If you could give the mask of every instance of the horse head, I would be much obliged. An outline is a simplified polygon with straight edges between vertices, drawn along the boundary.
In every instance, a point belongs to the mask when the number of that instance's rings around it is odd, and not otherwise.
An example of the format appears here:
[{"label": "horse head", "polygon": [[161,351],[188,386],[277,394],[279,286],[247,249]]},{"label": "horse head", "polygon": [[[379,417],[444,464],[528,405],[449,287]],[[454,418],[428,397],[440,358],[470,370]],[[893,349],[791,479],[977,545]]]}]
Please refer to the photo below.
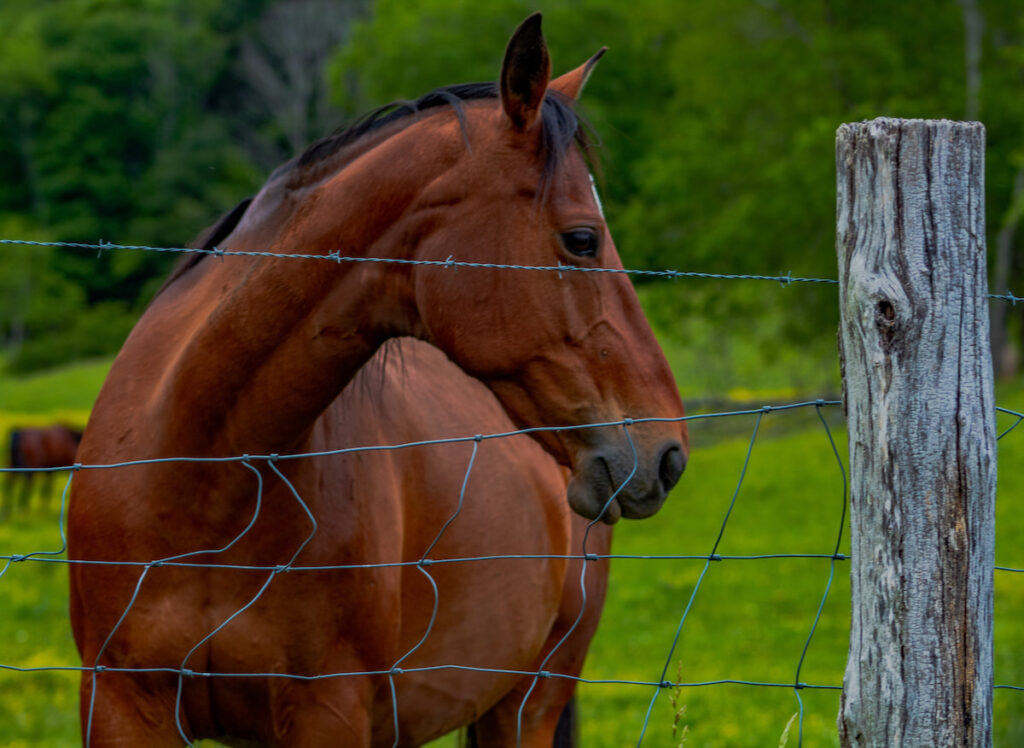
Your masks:
[{"label": "horse head", "polygon": [[[498,99],[467,105],[463,130],[468,144],[454,164],[421,191],[414,208],[427,218],[415,236],[415,259],[438,262],[453,256],[471,263],[560,267],[559,271],[424,266],[415,269],[413,280],[418,334],[437,345],[469,373],[486,383],[521,427],[579,427],[535,434],[561,463],[573,469],[568,500],[582,516],[614,522],[620,517],[646,517],[657,511],[685,468],[689,445],[677,385],[622,267],[585,159],[586,139],[572,106],[604,49],[570,73],[549,81],[550,63],[538,13],[519,26],[509,43],[501,70]],[[625,425],[598,427],[585,424],[625,421]],[[628,423],[655,416],[666,420]]]},{"label": "horse head", "polygon": [[[256,197],[225,216],[202,242],[236,254],[337,255],[339,263],[314,265],[269,258],[235,257],[229,262],[189,262],[176,272],[128,340],[103,398],[145,399],[163,410],[148,417],[175,429],[165,440],[175,451],[282,452],[292,448],[356,372],[389,337],[414,336],[437,345],[466,372],[489,385],[518,426],[542,428],[534,434],[573,475],[569,490],[570,506],[588,518],[646,517],[657,511],[685,468],[688,445],[677,386],[623,269],[596,194],[586,156],[588,140],[573,107],[603,49],[575,70],[553,80],[538,13],[521,24],[508,43],[498,84],[466,84],[436,90],[418,100],[379,110],[351,127],[313,144],[305,153],[277,170]],[[161,373],[156,394],[141,391],[132,367]],[[179,412],[203,412],[206,425],[200,430]],[[121,427],[116,408],[109,408],[111,433]],[[507,269],[493,265],[533,266],[547,269]],[[342,263],[341,256],[374,260]]]}]

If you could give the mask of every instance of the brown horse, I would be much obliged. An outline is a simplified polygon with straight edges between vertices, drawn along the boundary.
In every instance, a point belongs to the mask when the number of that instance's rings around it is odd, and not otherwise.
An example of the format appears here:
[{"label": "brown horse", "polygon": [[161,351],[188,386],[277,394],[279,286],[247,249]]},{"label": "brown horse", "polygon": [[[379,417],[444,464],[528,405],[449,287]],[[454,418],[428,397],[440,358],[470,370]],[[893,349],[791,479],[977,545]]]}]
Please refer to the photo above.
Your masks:
[{"label": "brown horse", "polygon": [[75,461],[77,450],[82,437],[82,432],[62,424],[57,424],[46,427],[35,427],[15,428],[10,433],[10,467],[19,471],[8,473],[6,492],[9,500],[0,509],[0,516],[5,516],[18,508],[26,510],[29,504],[34,476],[39,472],[43,479],[42,500],[47,503],[52,496],[54,468],[71,467]]},{"label": "brown horse", "polygon": [[[326,139],[275,172],[253,201],[231,213],[210,234],[220,251],[316,255],[325,260],[236,255],[186,264],[154,301],[128,338],[97,400],[78,459],[87,465],[145,458],[319,452],[363,435],[367,444],[398,435],[413,406],[388,404],[365,383],[360,389],[382,412],[365,423],[350,423],[340,393],[387,339],[409,335],[432,343],[496,397],[493,418],[467,404],[470,420],[458,416],[469,383],[430,384],[452,392],[424,426],[431,436],[533,426],[536,442],[570,473],[559,487],[578,515],[607,522],[654,514],[683,471],[688,444],[676,385],[616,254],[582,152],[586,144],[572,106],[598,56],[549,84],[550,63],[537,15],[523,23],[509,42],[498,83],[448,87]],[[355,482],[356,467],[338,457],[252,463],[157,462],[77,474],[67,526],[71,559],[123,563],[71,565],[71,626],[87,670],[82,679],[83,732],[89,745],[178,745],[184,737],[225,736],[272,745],[416,745],[484,715],[477,734],[486,746],[517,743],[502,703],[522,701],[517,677],[444,668],[425,675],[389,670],[428,627],[431,633],[401,667],[418,661],[535,663],[563,604],[565,567],[552,559],[529,570],[510,561],[442,565],[466,597],[440,606],[432,627],[433,595],[421,569],[261,573],[174,566],[127,566],[192,553],[205,562],[268,566],[368,563],[417,558],[438,528],[435,460],[423,457],[417,468],[393,467]],[[432,552],[471,557],[474,548],[567,549],[567,512],[540,499],[553,485],[532,440],[503,447],[520,478],[487,480],[475,509],[451,524]],[[522,713],[521,745],[547,745],[562,695],[551,708]],[[176,672],[105,672],[111,669],[164,668],[223,674],[254,672],[270,674],[377,673],[301,680],[277,677],[180,677]],[[492,269],[482,264],[563,265],[562,272]],[[393,504],[412,501],[433,519],[407,515]],[[263,476],[260,510],[254,514],[254,468]],[[332,253],[394,262],[329,262]],[[512,482],[515,500],[496,498]],[[544,680],[539,691],[559,690],[554,680]],[[409,385],[406,399],[426,397]]]}]

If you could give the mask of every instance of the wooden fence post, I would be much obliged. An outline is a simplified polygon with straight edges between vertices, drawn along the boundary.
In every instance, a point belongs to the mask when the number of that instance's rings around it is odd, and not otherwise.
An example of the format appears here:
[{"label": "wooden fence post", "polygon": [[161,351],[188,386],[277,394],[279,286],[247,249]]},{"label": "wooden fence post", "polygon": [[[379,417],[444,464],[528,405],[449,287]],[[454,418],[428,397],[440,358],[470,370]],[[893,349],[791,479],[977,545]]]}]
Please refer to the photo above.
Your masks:
[{"label": "wooden fence post", "polygon": [[850,649],[838,722],[842,746],[898,747],[991,746],[994,516],[996,474],[995,411],[989,338],[984,209],[984,127],[977,123],[922,120],[879,119],[841,126],[837,133],[837,246],[840,286],[840,351],[850,443],[852,624]]}]

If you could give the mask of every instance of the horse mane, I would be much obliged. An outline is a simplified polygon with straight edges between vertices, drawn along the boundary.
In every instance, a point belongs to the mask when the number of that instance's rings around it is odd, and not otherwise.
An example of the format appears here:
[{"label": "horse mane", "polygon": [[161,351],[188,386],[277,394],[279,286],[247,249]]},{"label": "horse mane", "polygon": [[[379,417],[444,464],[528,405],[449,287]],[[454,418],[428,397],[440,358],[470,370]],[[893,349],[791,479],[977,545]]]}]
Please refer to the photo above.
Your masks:
[{"label": "horse mane", "polygon": [[[276,180],[294,170],[303,169],[332,157],[345,147],[404,119],[411,125],[415,114],[449,105],[456,114],[468,147],[464,102],[498,98],[499,90],[496,82],[482,82],[451,85],[438,88],[414,100],[399,100],[366,113],[350,124],[311,144],[303,153],[280,166],[270,176],[267,182]],[[538,193],[543,201],[552,177],[569,148],[576,145],[591,166],[599,166],[589,149],[594,142],[591,128],[574,109],[574,100],[550,88],[544,97],[541,113],[541,135],[540,154],[544,161]],[[252,201],[251,197],[242,201],[199,235],[188,245],[194,249],[212,250],[234,230]],[[180,261],[153,297],[159,296],[162,292],[206,257],[206,252],[191,253]]]},{"label": "horse mane", "polygon": [[[238,224],[254,198],[250,197],[243,200],[232,209],[223,215],[211,226],[206,228],[191,242],[187,246],[192,249],[207,250],[212,250],[232,232]],[[154,295],[154,299],[158,296],[175,281],[200,262],[207,254],[203,252],[191,252],[178,262],[168,277]]]},{"label": "horse mane", "polygon": [[[317,163],[332,156],[345,147],[355,143],[365,136],[406,118],[411,125],[416,114],[443,106],[450,106],[456,114],[468,146],[468,140],[463,103],[487,99],[497,99],[499,95],[498,85],[494,81],[451,85],[435,89],[414,100],[399,100],[366,113],[350,124],[311,144],[301,155],[278,168],[272,175],[271,180],[289,171]],[[575,110],[572,99],[550,88],[543,101],[541,115],[541,154],[545,159],[542,177],[542,186],[548,183],[568,149],[575,143],[586,154],[592,142],[591,129]]]}]

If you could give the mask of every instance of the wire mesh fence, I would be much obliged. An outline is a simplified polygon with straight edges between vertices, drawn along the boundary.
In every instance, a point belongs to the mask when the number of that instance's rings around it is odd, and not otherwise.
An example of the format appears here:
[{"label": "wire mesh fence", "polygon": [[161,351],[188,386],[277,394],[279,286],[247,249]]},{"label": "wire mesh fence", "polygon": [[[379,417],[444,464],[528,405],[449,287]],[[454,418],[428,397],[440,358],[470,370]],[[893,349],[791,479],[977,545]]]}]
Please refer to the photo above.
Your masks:
[{"label": "wire mesh fence", "polygon": [[[792,691],[795,708],[795,743],[804,745],[804,694],[814,691],[841,691],[842,672],[836,672],[833,682],[806,683],[801,675],[836,579],[837,567],[850,558],[843,552],[848,503],[846,470],[827,414],[841,411],[840,401],[824,399],[692,415],[677,419],[639,418],[563,427],[541,427],[394,444],[380,444],[298,454],[237,455],[222,457],[175,456],[100,464],[77,464],[45,469],[46,473],[71,470],[63,489],[54,548],[0,554],[0,583],[13,583],[7,572],[22,564],[85,565],[114,565],[139,569],[135,591],[93,663],[60,663],[17,665],[0,662],[0,670],[25,674],[60,671],[83,674],[92,681],[91,695],[95,697],[98,676],[140,672],[140,668],[118,668],[101,664],[104,651],[132,610],[150,572],[160,568],[232,570],[265,575],[255,594],[195,642],[178,666],[145,668],[150,672],[168,673],[177,679],[177,699],[173,713],[182,742],[190,743],[187,729],[180,719],[183,688],[191,679],[274,678],[304,682],[372,676],[386,679],[390,694],[395,745],[401,740],[397,680],[410,674],[454,670],[521,676],[531,681],[520,703],[517,722],[537,684],[550,679],[571,680],[587,686],[624,686],[648,692],[646,711],[635,726],[636,745],[675,743],[685,738],[653,718],[658,700],[671,699],[675,710],[679,692],[690,689],[729,685]],[[738,474],[715,534],[702,552],[681,554],[596,553],[588,550],[588,537],[597,520],[588,523],[581,545],[569,554],[502,554],[456,557],[431,555],[463,510],[480,445],[525,435],[584,428],[617,429],[632,444],[631,429],[646,422],[685,421],[691,424],[712,420],[753,421]],[[275,579],[285,575],[367,570],[401,567],[416,571],[432,589],[433,604],[429,619],[416,643],[384,670],[308,673],[286,672],[222,672],[190,667],[194,653],[259,602]],[[76,474],[82,471],[115,470],[155,464],[240,465],[252,473],[256,482],[253,513],[240,532],[218,547],[183,552],[142,561],[90,561],[68,559],[65,523],[67,500]],[[339,455],[410,450],[439,446],[468,452],[454,511],[439,520],[433,540],[416,559],[327,565],[302,565],[302,553],[320,532],[318,518],[307,500],[280,468],[290,461],[317,460]],[[529,561],[579,561],[581,605],[574,622],[534,670],[513,670],[447,661],[424,665],[406,664],[433,634],[442,600],[433,571],[445,565]],[[682,665],[673,673],[687,625],[698,610],[699,593],[720,565],[799,558],[828,566],[820,575],[820,595],[813,599],[800,652],[792,652],[792,678],[774,681],[728,677],[703,680],[685,679]],[[595,565],[630,561],[698,564],[699,572],[685,600],[679,599],[678,621],[659,670],[646,679],[623,677],[600,678],[559,672],[547,666],[578,626],[589,606],[587,580]],[[825,500],[835,528],[833,534],[815,541],[821,552],[722,553],[722,543],[741,498],[764,419],[798,412],[813,412],[834,465],[833,490]],[[327,261],[432,264],[446,268],[475,267],[504,271],[553,272],[611,272],[670,279],[687,278],[772,281],[784,288],[792,283],[837,283],[832,279],[763,275],[728,275],[674,271],[611,270],[558,265],[541,267],[460,262],[453,258],[438,263],[331,255],[295,255],[100,244],[33,242],[0,239],[0,244],[44,245],[103,251],[199,252],[225,258],[236,254]],[[262,512],[264,487],[268,478],[284,486],[294,502],[295,511],[308,522],[308,534],[298,540],[294,551],[286,563],[262,564],[219,563],[208,559],[225,553],[253,530]],[[998,438],[1009,437],[1024,418],[1024,413],[999,407],[1000,414],[1012,420]],[[91,701],[82,711],[87,745],[95,708]],[[633,470],[607,500],[606,509],[637,472],[635,448]],[[1024,686],[997,683],[996,690],[1022,691]],[[997,565],[999,573],[1021,573],[1024,569]],[[1012,293],[991,298],[1017,303]],[[15,474],[26,470],[6,467],[2,472]]]}]

